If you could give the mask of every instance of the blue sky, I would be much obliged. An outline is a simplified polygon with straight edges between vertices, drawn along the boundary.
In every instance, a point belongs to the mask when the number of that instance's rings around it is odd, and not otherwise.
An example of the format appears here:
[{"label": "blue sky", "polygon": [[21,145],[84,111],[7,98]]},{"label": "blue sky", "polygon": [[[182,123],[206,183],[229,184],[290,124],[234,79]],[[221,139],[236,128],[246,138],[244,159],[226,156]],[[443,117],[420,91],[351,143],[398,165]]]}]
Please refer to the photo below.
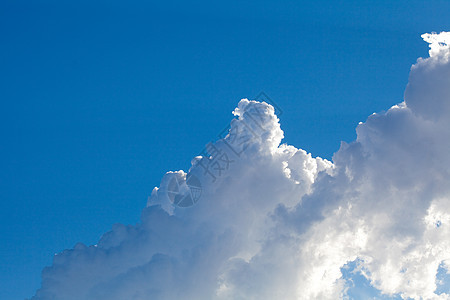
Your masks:
[{"label": "blue sky", "polygon": [[148,196],[167,170],[187,169],[192,158],[230,122],[232,111],[241,98],[251,98],[264,90],[282,109],[281,123],[286,142],[329,160],[341,142],[355,139],[355,126],[372,113],[384,110],[402,101],[410,67],[418,57],[427,55],[428,47],[420,38],[421,33],[449,29],[450,2],[446,1],[330,1],[188,2],[137,2],[133,4],[111,1],[64,3],[53,1],[3,1],[0,5],[0,68],[1,134],[0,161],[1,215],[0,252],[1,258],[0,299],[20,299],[31,296],[40,284],[40,274],[43,267],[51,264],[53,254],[72,247],[78,242],[93,244],[115,223],[137,224]]}]

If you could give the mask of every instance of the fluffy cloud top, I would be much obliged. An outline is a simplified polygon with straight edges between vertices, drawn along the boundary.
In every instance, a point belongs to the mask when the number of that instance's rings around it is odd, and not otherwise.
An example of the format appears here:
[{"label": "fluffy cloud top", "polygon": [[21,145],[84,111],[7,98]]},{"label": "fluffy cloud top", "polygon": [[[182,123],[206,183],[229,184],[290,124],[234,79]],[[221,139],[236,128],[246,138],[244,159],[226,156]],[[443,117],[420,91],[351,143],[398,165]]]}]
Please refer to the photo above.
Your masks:
[{"label": "fluffy cloud top", "polygon": [[437,275],[450,270],[450,33],[434,33],[421,36],[430,44],[430,57],[418,60],[412,67],[404,101],[381,114],[374,114],[357,127],[357,140],[349,144],[343,143],[331,162],[311,155],[304,151],[281,143],[283,134],[273,108],[268,104],[244,99],[240,101],[227,137],[207,146],[208,156],[194,158],[189,172],[168,172],[162,180],[160,188],[155,188],[146,208],[142,211],[142,222],[135,226],[116,225],[93,246],[78,245],[55,256],[52,266],[44,269],[42,286],[32,299],[327,299],[346,298],[351,282],[342,272],[351,262],[356,266],[352,272],[364,276],[371,285],[385,295],[419,299],[450,299],[450,295],[439,289],[440,280]]}]

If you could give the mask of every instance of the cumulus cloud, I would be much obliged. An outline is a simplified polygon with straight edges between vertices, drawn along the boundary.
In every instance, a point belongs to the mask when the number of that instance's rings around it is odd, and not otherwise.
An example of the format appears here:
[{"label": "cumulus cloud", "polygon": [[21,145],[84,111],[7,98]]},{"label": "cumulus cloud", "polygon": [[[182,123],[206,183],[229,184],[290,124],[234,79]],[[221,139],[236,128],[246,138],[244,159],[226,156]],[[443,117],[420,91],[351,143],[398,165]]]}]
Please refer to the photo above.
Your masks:
[{"label": "cumulus cloud", "polygon": [[418,299],[450,299],[449,284],[439,275],[450,271],[450,33],[422,35],[430,45],[430,58],[420,58],[412,67],[403,102],[392,107],[385,113],[374,114],[357,126],[357,139],[349,144],[343,143],[331,162],[319,157],[315,158],[303,150],[282,143],[283,133],[273,107],[266,103],[242,99],[237,107],[227,136],[207,146],[208,155],[194,158],[189,171],[168,172],[162,179],[160,187],[154,189],[146,207],[142,212],[142,222],[134,226],[117,224],[93,246],[78,245],[54,256],[53,265],[43,270],[41,287],[31,299],[336,299],[348,297],[352,279],[343,275],[343,270],[353,263],[352,273],[362,277],[375,289],[387,296]]}]

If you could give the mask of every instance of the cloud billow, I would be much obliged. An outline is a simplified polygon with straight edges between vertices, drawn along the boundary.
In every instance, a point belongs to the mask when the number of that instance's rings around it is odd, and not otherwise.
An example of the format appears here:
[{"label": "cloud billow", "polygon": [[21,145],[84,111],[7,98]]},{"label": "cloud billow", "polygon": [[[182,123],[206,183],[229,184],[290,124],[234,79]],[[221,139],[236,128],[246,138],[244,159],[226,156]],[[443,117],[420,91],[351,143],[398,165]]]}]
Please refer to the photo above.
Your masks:
[{"label": "cloud billow", "polygon": [[351,143],[343,143],[331,162],[319,157],[315,158],[303,150],[281,143],[283,133],[273,107],[265,102],[241,100],[235,111],[228,136],[207,146],[208,155],[194,158],[189,172],[169,172],[163,177],[160,187],[154,189],[139,223],[135,227],[117,224],[92,247],[80,244],[55,256],[53,265],[43,270],[41,287],[32,299],[310,299],[336,299],[348,297],[351,281],[343,275],[343,268],[351,264],[355,266],[353,272],[363,276],[375,289],[387,296],[418,299],[450,299],[450,282],[441,283],[437,275],[450,270],[450,64],[449,33],[423,35],[424,40],[430,43],[430,57],[418,60],[412,67],[404,101],[390,108],[386,113],[374,114],[357,127],[357,139]]}]

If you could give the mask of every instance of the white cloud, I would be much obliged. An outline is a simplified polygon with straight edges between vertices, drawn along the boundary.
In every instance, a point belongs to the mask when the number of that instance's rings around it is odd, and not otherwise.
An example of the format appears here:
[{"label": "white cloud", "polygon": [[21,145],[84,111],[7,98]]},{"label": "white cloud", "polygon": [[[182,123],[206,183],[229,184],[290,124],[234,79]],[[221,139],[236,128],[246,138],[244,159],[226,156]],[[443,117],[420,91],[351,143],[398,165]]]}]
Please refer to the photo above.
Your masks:
[{"label": "white cloud", "polygon": [[52,267],[44,269],[42,287],[32,299],[334,299],[346,297],[348,286],[340,269],[355,260],[358,269],[382,294],[418,299],[450,299],[450,294],[435,293],[439,281],[436,276],[439,268],[450,269],[450,62],[449,33],[423,35],[424,40],[431,43],[430,58],[421,59],[412,67],[404,102],[394,106],[385,113],[372,115],[357,127],[357,140],[349,144],[343,143],[331,162],[320,158],[314,158],[303,150],[280,143],[284,135],[271,105],[243,99],[239,104],[228,136],[207,147],[211,157],[196,157],[189,172],[169,172],[163,178],[159,189],[155,188],[146,208],[142,211],[142,222],[135,226],[116,225],[94,246],[78,245],[55,256]]}]

